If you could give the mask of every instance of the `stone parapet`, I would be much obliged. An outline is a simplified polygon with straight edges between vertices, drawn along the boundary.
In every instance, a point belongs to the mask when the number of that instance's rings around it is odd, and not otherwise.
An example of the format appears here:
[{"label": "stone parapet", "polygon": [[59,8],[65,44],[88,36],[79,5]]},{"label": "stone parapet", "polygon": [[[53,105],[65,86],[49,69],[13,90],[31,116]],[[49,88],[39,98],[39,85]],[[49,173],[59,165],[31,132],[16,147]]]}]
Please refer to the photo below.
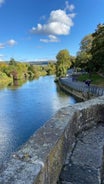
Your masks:
[{"label": "stone parapet", "polygon": [[99,122],[104,122],[104,96],[102,96],[88,101],[75,104],[61,109],[33,135],[17,152],[12,155],[10,161],[1,169],[0,174],[0,184],[56,184],[62,167],[66,160],[67,156],[71,154],[78,134],[94,126]]}]

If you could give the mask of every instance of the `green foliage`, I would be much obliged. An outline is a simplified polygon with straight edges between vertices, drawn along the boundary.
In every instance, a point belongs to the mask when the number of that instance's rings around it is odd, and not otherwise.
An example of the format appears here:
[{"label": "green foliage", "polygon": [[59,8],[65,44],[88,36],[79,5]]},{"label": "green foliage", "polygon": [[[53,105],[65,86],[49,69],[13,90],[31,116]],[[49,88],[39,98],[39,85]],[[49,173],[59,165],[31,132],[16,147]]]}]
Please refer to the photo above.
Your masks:
[{"label": "green foliage", "polygon": [[82,40],[80,44],[80,50],[77,54],[76,61],[75,65],[78,67],[84,68],[85,70],[89,70],[89,65],[90,67],[89,63],[92,57],[92,55],[90,51],[92,47],[92,44],[93,38],[92,34],[88,34],[90,35],[85,36]]},{"label": "green foliage", "polygon": [[52,75],[56,73],[56,64],[52,62],[49,62],[47,66],[46,65],[45,69],[47,73],[47,75]]},{"label": "green foliage", "polygon": [[104,77],[103,77],[96,73],[91,73],[93,74],[83,74],[78,77],[79,82],[80,81],[84,81],[88,79],[89,79],[93,82],[90,83],[96,85],[104,86]]},{"label": "green foliage", "polygon": [[69,50],[64,49],[66,50],[63,50],[59,51],[59,52],[56,57],[57,61],[56,66],[56,76],[58,77],[62,77],[66,75],[68,67],[69,69],[71,65],[70,56],[70,55],[68,51]]},{"label": "green foliage", "polygon": [[104,24],[99,24],[97,27],[97,28],[93,34],[91,35],[93,35],[93,39],[91,51],[92,57],[93,66],[95,71],[100,71],[104,73]]},{"label": "green foliage", "polygon": [[93,38],[92,34],[88,34],[90,35],[85,36],[82,40],[80,44],[80,50],[84,52],[89,53],[92,47],[92,44]]},{"label": "green foliage", "polygon": [[70,56],[71,68],[73,68],[75,66],[76,58],[75,56]]},{"label": "green foliage", "polygon": [[39,78],[37,77],[47,75],[47,69],[48,69],[50,74],[54,74],[53,73],[55,69],[55,65],[54,65],[50,63],[47,67],[46,69],[44,66],[36,65],[31,65],[27,63],[22,62],[18,62],[13,59],[11,59],[9,63],[1,62],[0,65],[0,84],[3,83],[4,80],[6,84],[6,80],[7,81],[9,82],[14,80],[15,83],[17,79],[18,80],[25,80],[29,78]]},{"label": "green foliage", "polygon": [[94,33],[89,35],[85,36],[81,42],[80,50],[77,55],[76,60],[75,66],[83,68],[87,70],[88,71],[92,72],[94,71],[104,73],[104,24],[99,24],[97,27],[97,28]]},{"label": "green foliage", "polygon": [[15,58],[11,58],[9,62],[9,65],[16,65],[17,62],[13,59]]},{"label": "green foliage", "polygon": [[5,73],[5,70],[8,66],[9,65],[4,62],[0,62],[0,71]]},{"label": "green foliage", "polygon": [[47,74],[47,73],[44,67],[39,65],[29,65],[28,68],[28,73],[31,79],[32,78],[38,78],[39,76],[43,76]]},{"label": "green foliage", "polygon": [[9,77],[4,73],[0,71],[0,87],[5,85],[9,85],[7,84],[12,83],[12,78]]},{"label": "green foliage", "polygon": [[5,72],[9,77],[13,77],[13,79],[22,79],[27,76],[28,76],[28,68],[25,63],[22,63],[16,62],[15,66],[14,64],[10,64],[6,67],[4,71],[5,71]]}]

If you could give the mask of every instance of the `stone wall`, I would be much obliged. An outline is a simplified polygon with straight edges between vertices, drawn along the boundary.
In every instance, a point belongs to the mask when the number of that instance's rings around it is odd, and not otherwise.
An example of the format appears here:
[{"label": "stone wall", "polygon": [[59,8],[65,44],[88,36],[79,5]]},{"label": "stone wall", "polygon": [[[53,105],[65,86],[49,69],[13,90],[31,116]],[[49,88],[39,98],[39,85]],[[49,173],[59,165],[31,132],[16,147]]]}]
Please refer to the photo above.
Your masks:
[{"label": "stone wall", "polygon": [[43,127],[42,127],[22,146],[20,150],[12,155],[10,160],[7,165],[4,166],[0,171],[0,184],[56,184],[62,167],[68,154],[70,155],[75,143],[76,136],[81,132],[92,127],[98,123],[104,121],[104,96],[102,96],[85,102],[77,103],[77,104],[60,109],[49,121],[45,123]]},{"label": "stone wall", "polygon": [[68,93],[77,97],[81,100],[86,101],[84,100],[88,99],[88,94],[86,94],[88,93],[84,94],[78,90],[75,89],[65,83],[65,81],[61,80],[59,80],[58,83],[61,89]]},{"label": "stone wall", "polygon": [[104,87],[100,87],[92,85],[89,86],[84,83],[86,82],[73,81],[72,78],[68,77],[64,77],[66,78],[60,78],[60,80],[58,81],[61,88],[70,93],[84,100],[87,100],[92,98],[95,97],[104,95]]}]

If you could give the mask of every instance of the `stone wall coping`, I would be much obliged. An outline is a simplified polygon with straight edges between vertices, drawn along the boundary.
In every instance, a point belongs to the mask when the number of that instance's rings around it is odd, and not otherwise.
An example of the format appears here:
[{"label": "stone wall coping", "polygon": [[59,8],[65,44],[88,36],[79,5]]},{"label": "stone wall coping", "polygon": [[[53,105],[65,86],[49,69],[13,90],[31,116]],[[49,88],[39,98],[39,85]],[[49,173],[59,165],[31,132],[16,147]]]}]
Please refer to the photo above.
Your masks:
[{"label": "stone wall coping", "polygon": [[56,184],[57,179],[67,156],[67,153],[71,152],[75,139],[76,134],[85,129],[95,125],[99,121],[103,121],[104,113],[104,96],[99,97],[90,100],[65,107],[61,109],[48,121],[30,137],[30,139],[23,145],[21,147],[17,152],[12,155],[8,163],[5,165],[0,174],[0,184],[52,184]]}]

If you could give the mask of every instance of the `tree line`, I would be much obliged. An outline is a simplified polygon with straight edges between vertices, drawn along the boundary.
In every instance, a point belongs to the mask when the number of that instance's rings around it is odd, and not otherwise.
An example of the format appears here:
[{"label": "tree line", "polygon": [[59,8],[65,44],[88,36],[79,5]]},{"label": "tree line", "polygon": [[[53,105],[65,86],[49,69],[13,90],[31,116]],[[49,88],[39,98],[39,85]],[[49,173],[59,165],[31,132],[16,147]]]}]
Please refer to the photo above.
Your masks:
[{"label": "tree line", "polygon": [[34,65],[24,62],[19,62],[14,60],[16,59],[12,58],[11,58],[9,62],[0,62],[0,85],[5,84],[3,83],[7,84],[13,82],[15,80],[23,80],[37,78],[41,76],[50,75],[55,74],[56,70],[56,68],[55,64],[50,61],[47,66],[43,65],[45,66],[39,65]]},{"label": "tree line", "polygon": [[75,67],[81,69],[83,69],[91,73],[92,72],[98,72],[104,74],[104,24],[99,24],[96,29],[94,33],[86,35],[81,41],[80,44],[80,48],[78,52],[77,53],[76,58],[75,56],[71,56],[68,50],[66,49],[60,50],[57,55],[56,58],[56,63],[54,63],[50,61],[47,66],[37,65],[32,65],[28,63],[22,62],[18,62],[13,59],[15,58],[11,58],[9,62],[0,62],[0,85],[1,83],[1,82],[5,83],[12,80],[26,79],[29,78],[36,78],[40,76],[56,74],[56,77],[61,77],[66,76],[67,70],[70,68]]},{"label": "tree line", "polygon": [[96,29],[94,33],[86,35],[81,41],[80,44],[80,48],[78,52],[77,53],[76,57],[72,57],[68,51],[69,50],[63,50],[59,51],[59,52],[56,57],[57,58],[56,69],[56,76],[59,77],[65,76],[68,68],[73,67],[73,66],[77,68],[86,70],[86,71],[91,73],[92,72],[99,72],[104,74],[104,24],[99,24]]},{"label": "tree line", "polygon": [[104,24],[99,24],[97,27],[97,28],[94,33],[88,35],[83,38],[80,44],[80,50],[77,54],[76,61],[76,66],[82,67],[86,69],[87,71],[92,72],[100,72],[104,73]]}]

